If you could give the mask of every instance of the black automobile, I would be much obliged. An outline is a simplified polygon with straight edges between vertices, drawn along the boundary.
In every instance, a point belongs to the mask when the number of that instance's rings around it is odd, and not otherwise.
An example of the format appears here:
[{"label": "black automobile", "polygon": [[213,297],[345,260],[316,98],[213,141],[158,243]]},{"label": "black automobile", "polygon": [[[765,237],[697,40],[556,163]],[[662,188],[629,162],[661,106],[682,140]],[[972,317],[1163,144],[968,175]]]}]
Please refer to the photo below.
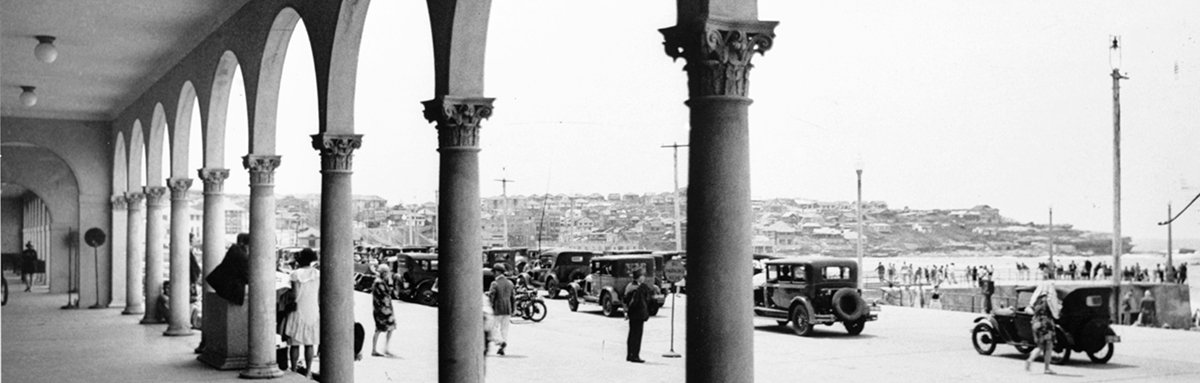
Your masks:
[{"label": "black automobile", "polygon": [[[571,311],[576,311],[582,302],[599,304],[605,316],[615,316],[624,308],[623,299],[626,287],[635,280],[634,275],[638,272],[642,272],[646,275],[657,275],[655,257],[647,254],[639,255],[623,255],[601,256],[593,258],[590,266],[592,273],[580,281],[571,282],[568,286],[568,306]],[[655,286],[656,293],[649,305],[648,310],[650,316],[655,316],[660,308],[664,305],[666,289],[660,286]]]},{"label": "black automobile", "polygon": [[779,325],[784,326],[791,322],[793,331],[799,336],[807,336],[812,333],[814,325],[820,324],[831,325],[841,321],[849,334],[858,336],[863,330],[867,321],[877,320],[878,305],[867,303],[862,297],[857,283],[858,269],[855,260],[816,256],[804,256],[773,259],[762,262],[764,270],[762,282],[753,289],[754,315],[775,319]]},{"label": "black automobile", "polygon": [[591,272],[589,268],[590,261],[599,253],[589,251],[559,248],[544,251],[539,254],[535,263],[527,270],[517,277],[517,283],[536,288],[543,288],[547,291],[550,298],[556,298],[560,295],[560,291],[569,283],[585,278]]},{"label": "black automobile", "polygon": [[[1072,351],[1086,353],[1094,363],[1107,363],[1113,355],[1116,342],[1121,341],[1110,326],[1110,300],[1112,296],[1112,288],[1107,286],[1077,286],[1065,285],[1055,287],[1057,296],[1062,302],[1059,318],[1055,320],[1054,363],[1066,363]],[[982,355],[990,355],[995,351],[997,344],[1012,344],[1020,353],[1027,354],[1036,348],[1032,327],[1032,311],[1023,307],[995,309],[992,314],[975,319],[972,331],[972,342],[977,352]],[[1017,287],[1018,303],[1028,303],[1036,287]]]},{"label": "black automobile", "polygon": [[483,251],[482,266],[483,270],[483,288],[486,292],[495,278],[492,269],[495,265],[500,264],[505,265],[507,271],[510,278],[517,272],[516,268],[518,259],[528,257],[529,250],[522,247],[520,248],[492,248]]}]

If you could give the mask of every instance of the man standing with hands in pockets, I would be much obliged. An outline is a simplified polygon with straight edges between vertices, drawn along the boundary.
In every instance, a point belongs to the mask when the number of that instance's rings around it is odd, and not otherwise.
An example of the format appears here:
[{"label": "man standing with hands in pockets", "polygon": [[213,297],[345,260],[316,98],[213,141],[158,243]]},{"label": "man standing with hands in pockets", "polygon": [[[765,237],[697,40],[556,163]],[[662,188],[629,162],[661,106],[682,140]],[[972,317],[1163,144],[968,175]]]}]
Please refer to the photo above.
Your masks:
[{"label": "man standing with hands in pockets", "polygon": [[626,318],[630,323],[630,328],[627,340],[627,361],[637,363],[645,363],[640,357],[640,353],[644,324],[649,317],[647,300],[652,298],[654,292],[645,283],[644,270],[636,270],[633,274],[635,281],[626,286],[624,299]]}]

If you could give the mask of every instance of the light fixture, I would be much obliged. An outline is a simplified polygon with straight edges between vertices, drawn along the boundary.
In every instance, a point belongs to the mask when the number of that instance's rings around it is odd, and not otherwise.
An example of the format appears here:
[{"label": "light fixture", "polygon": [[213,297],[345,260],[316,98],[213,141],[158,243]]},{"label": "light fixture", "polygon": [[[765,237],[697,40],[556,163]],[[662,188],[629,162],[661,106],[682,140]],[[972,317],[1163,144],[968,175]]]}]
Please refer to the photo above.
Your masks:
[{"label": "light fixture", "polygon": [[1120,43],[1120,36],[1111,36],[1111,45],[1109,49],[1110,57],[1110,65],[1111,69],[1115,71],[1119,69],[1122,63]]},{"label": "light fixture", "polygon": [[53,43],[56,37],[44,35],[34,36],[39,42],[34,51],[35,57],[39,60],[46,63],[52,63],[57,59],[58,52]]},{"label": "light fixture", "polygon": [[37,102],[37,97],[33,90],[37,89],[33,86],[20,86],[22,92],[19,97],[22,104],[26,107],[30,107],[34,106]]}]

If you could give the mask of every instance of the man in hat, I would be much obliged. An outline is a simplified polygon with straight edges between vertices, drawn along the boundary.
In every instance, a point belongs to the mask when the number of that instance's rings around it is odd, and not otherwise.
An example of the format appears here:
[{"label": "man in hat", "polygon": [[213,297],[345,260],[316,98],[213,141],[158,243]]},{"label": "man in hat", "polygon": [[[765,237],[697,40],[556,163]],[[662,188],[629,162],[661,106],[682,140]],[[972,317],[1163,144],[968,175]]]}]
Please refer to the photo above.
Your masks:
[{"label": "man in hat", "polygon": [[21,276],[26,286],[25,292],[31,291],[34,275],[36,271],[38,256],[31,243],[32,242],[27,242],[21,256],[22,269]]},{"label": "man in hat", "polygon": [[633,274],[635,281],[626,286],[624,299],[626,319],[631,324],[627,340],[627,361],[637,363],[645,363],[640,357],[640,353],[644,324],[648,319],[649,300],[653,298],[654,292],[645,282],[644,270],[638,269]]},{"label": "man in hat", "polygon": [[490,301],[495,321],[495,328],[492,332],[492,342],[499,344],[498,355],[505,355],[505,351],[507,344],[509,326],[511,321],[511,316],[513,312],[515,293],[515,286],[506,276],[507,269],[505,265],[499,263],[493,266],[493,274],[496,277],[490,286],[489,293]]}]

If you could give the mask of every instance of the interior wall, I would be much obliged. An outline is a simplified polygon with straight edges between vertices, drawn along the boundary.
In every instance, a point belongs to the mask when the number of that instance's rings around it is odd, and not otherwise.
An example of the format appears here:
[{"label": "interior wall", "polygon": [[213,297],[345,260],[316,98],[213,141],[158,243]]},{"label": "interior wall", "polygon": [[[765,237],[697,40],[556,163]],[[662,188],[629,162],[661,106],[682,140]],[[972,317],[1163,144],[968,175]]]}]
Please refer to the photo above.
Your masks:
[{"label": "interior wall", "polygon": [[21,198],[3,198],[0,202],[0,235],[0,252],[7,253],[18,253],[22,251],[21,233],[23,218],[23,210]]}]

